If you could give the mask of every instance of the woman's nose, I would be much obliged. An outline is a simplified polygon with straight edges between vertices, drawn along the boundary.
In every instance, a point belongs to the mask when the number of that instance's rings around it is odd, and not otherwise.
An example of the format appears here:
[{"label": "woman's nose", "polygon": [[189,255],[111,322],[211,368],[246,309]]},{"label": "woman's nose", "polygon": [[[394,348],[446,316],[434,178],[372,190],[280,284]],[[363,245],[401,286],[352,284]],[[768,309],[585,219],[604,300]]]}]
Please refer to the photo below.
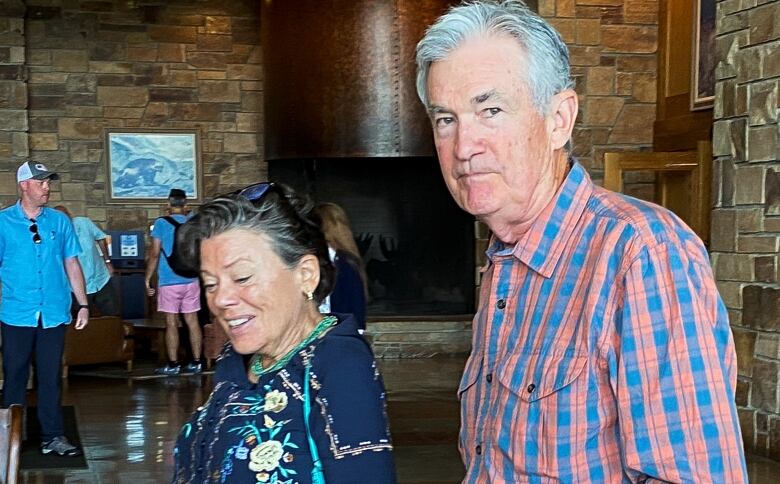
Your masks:
[{"label": "woman's nose", "polygon": [[215,308],[226,308],[236,303],[237,299],[237,292],[231,284],[223,284],[218,286],[213,290],[211,300]]}]

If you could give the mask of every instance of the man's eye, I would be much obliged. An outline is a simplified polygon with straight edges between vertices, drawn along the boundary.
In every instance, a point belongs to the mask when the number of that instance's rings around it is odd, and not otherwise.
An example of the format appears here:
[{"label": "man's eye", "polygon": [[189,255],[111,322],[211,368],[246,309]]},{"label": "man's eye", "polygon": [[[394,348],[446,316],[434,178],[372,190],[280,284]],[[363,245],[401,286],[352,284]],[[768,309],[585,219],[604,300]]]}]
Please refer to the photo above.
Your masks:
[{"label": "man's eye", "polygon": [[501,109],[496,107],[491,107],[493,108],[488,108],[484,111],[487,117],[493,117],[502,111]]},{"label": "man's eye", "polygon": [[455,118],[451,117],[439,117],[435,119],[435,125],[438,127],[444,127],[449,125],[453,123]]}]

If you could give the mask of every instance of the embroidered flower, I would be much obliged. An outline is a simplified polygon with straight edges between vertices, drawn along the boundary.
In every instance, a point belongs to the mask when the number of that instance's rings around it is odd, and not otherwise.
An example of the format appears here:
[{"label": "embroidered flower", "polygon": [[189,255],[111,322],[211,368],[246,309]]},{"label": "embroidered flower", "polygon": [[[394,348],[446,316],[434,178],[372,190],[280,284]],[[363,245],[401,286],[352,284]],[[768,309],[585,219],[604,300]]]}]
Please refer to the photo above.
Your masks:
[{"label": "embroidered flower", "polygon": [[286,392],[281,392],[277,390],[272,390],[265,395],[264,411],[278,413],[285,409],[288,403],[288,398]]},{"label": "embroidered flower", "polygon": [[250,452],[250,458],[249,469],[255,472],[271,471],[277,468],[284,453],[282,443],[274,440],[270,440],[260,444]]},{"label": "embroidered flower", "polygon": [[256,442],[256,436],[251,434],[246,436],[245,440],[247,444],[252,445]]},{"label": "embroidered flower", "polygon": [[235,455],[237,459],[242,460],[246,460],[248,453],[249,452],[247,447],[241,446],[236,449],[236,451]]},{"label": "embroidered flower", "polygon": [[269,474],[265,472],[261,472],[261,473],[256,474],[256,478],[258,482],[268,482],[270,476]]},{"label": "embroidered flower", "polygon": [[273,428],[276,424],[276,422],[267,415],[264,415],[264,426],[269,429]]},{"label": "embroidered flower", "polygon": [[293,461],[294,460],[294,456],[290,453],[288,452],[283,455],[283,459],[285,463],[289,463]]}]

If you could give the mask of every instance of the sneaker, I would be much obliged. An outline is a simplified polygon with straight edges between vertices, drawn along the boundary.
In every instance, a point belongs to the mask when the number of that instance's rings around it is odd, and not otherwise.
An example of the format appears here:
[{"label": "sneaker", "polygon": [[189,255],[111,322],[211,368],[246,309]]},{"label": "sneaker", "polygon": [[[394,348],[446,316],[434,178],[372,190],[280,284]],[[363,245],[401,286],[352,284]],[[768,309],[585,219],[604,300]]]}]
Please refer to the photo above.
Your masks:
[{"label": "sneaker", "polygon": [[165,366],[155,369],[155,374],[162,375],[178,375],[181,371],[181,365],[171,365],[169,364]]},{"label": "sneaker", "polygon": [[41,453],[45,455],[52,453],[55,453],[60,456],[70,457],[82,455],[82,450],[71,444],[65,436],[59,436],[41,444]]},{"label": "sneaker", "polygon": [[201,361],[197,363],[193,362],[191,362],[185,366],[182,371],[186,373],[200,374],[203,370]]}]

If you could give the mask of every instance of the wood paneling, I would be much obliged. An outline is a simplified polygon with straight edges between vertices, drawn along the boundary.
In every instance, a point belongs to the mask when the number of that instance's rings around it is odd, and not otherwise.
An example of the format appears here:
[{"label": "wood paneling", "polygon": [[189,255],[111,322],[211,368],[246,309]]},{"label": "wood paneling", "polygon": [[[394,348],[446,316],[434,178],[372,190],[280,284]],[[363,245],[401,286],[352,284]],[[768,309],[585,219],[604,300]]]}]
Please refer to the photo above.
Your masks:
[{"label": "wood paneling", "polygon": [[712,120],[712,109],[697,111],[690,111],[692,46],[693,42],[693,17],[694,7],[693,0],[661,0],[659,15],[659,71],[657,117],[654,126],[654,150],[661,151],[696,150],[698,140],[711,140]]},{"label": "wood paneling", "polygon": [[711,185],[712,148],[710,141],[698,141],[696,150],[667,152],[612,152],[604,154],[605,168],[604,188],[620,192],[623,188],[623,173],[631,170],[652,171],[656,173],[656,201],[676,214],[691,227],[706,244],[709,239],[711,206]]}]

